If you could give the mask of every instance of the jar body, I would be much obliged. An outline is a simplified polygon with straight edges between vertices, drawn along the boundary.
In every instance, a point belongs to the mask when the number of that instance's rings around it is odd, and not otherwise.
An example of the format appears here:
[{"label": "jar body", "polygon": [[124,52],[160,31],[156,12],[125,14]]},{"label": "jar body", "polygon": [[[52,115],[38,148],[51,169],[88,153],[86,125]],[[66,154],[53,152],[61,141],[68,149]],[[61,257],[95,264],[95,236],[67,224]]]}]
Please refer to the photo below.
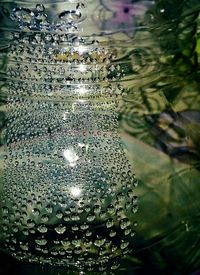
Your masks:
[{"label": "jar body", "polygon": [[[1,248],[8,251],[16,258],[27,261],[60,265],[77,266],[81,268],[104,270],[108,267],[114,269],[118,267],[117,260],[130,253],[133,245],[135,221],[133,216],[137,210],[137,199],[134,189],[136,181],[121,141],[118,126],[118,118],[123,96],[128,88],[120,83],[130,77],[125,72],[131,61],[117,62],[131,50],[132,44],[123,45],[123,37],[128,35],[113,32],[112,36],[93,35],[89,26],[90,37],[87,33],[82,34],[81,23],[89,17],[79,9],[86,9],[84,4],[71,1],[65,5],[73,5],[73,9],[62,10],[58,2],[54,11],[52,4],[35,6],[31,9],[26,2],[23,7],[5,5],[4,10],[9,10],[9,18],[19,25],[19,31],[10,31],[8,22],[3,34],[6,42],[2,47],[1,107],[1,163],[2,175],[0,193],[1,202],[0,219],[0,238]],[[121,38],[116,45],[112,45],[113,37]],[[52,21],[56,9],[57,19]]]}]

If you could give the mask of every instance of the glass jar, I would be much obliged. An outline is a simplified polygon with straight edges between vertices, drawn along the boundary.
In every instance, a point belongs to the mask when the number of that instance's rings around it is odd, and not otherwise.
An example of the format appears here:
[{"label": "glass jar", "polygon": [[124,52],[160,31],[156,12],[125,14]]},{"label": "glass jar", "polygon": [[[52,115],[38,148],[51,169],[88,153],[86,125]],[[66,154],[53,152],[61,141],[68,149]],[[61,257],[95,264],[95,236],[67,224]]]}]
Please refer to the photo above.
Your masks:
[{"label": "glass jar", "polygon": [[1,18],[1,51],[0,55],[1,73],[0,111],[1,121],[1,143],[0,152],[2,172],[0,194],[0,247],[19,260],[45,264],[73,266],[80,269],[104,271],[108,268],[114,270],[119,267],[119,259],[131,253],[133,247],[136,223],[135,216],[137,209],[136,181],[119,133],[119,115],[126,109],[125,103],[131,83],[137,78],[139,70],[141,79],[151,68],[142,69],[148,55],[144,40],[150,39],[147,26],[148,12],[152,5],[151,1],[96,1],[82,1],[70,0],[65,2],[59,1],[44,1],[43,5],[30,1],[2,1],[0,6]]}]

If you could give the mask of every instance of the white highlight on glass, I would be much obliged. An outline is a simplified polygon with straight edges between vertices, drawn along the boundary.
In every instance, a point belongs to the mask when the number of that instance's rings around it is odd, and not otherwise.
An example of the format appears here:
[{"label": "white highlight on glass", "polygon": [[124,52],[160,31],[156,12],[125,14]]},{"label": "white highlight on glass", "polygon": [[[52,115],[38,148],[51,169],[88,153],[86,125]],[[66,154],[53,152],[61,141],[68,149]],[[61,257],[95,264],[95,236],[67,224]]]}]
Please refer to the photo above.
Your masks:
[{"label": "white highlight on glass", "polygon": [[69,114],[69,112],[64,112],[63,115],[63,120],[67,120],[67,118]]},{"label": "white highlight on glass", "polygon": [[78,93],[81,95],[85,94],[86,92],[87,94],[87,89],[86,88],[82,86],[83,87],[79,87],[78,89]]},{"label": "white highlight on glass", "polygon": [[78,50],[79,54],[83,54],[86,50],[84,46],[82,45],[81,44],[78,48]]},{"label": "white highlight on glass", "polygon": [[76,153],[75,153],[73,149],[66,149],[63,154],[65,159],[68,161],[70,166],[73,167],[75,166],[77,161],[79,158]]},{"label": "white highlight on glass", "polygon": [[86,67],[82,64],[80,64],[79,67],[79,71],[81,72],[85,72],[86,71]]},{"label": "white highlight on glass", "polygon": [[78,187],[71,187],[70,190],[71,195],[74,197],[79,197],[81,194],[81,189]]}]

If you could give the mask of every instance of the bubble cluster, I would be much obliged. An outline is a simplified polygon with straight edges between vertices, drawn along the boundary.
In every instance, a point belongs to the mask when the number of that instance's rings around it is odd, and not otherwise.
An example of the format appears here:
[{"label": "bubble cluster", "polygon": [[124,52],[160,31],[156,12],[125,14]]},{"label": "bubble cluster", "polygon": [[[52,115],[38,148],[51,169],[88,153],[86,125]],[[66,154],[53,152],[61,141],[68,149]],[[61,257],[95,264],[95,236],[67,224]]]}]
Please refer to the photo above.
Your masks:
[{"label": "bubble cluster", "polygon": [[13,8],[11,12],[4,13],[5,15],[10,17],[11,20],[18,23],[20,29],[25,30],[53,31],[57,30],[62,31],[78,31],[78,24],[86,18],[86,14],[83,12],[85,7],[83,3],[78,5],[76,1],[71,1],[66,4],[68,9],[57,13],[53,16],[54,20],[52,20],[52,11],[46,9],[43,4],[37,4],[34,8],[24,7],[17,7]]},{"label": "bubble cluster", "polygon": [[[123,69],[116,59],[118,53],[115,48],[106,46],[96,40],[72,35],[44,34],[35,32],[31,33],[12,34],[16,37],[15,42],[9,47],[5,69],[5,82],[1,90],[5,96],[6,119],[2,134],[1,142],[4,149],[4,164],[3,187],[0,193],[1,204],[0,217],[0,234],[1,246],[18,259],[33,262],[60,265],[75,266],[83,270],[104,272],[107,268],[114,270],[118,268],[118,259],[130,253],[132,249],[136,223],[134,217],[137,210],[137,199],[134,189],[137,183],[123,148],[118,130],[118,118],[123,95],[127,91],[119,83],[124,75]],[[16,8],[12,15],[17,20],[30,27],[30,23],[36,13],[41,24],[46,20],[44,15],[45,7],[38,4],[34,12],[24,8]],[[80,19],[80,12],[64,11],[59,16],[60,20],[70,22],[70,18]]]}]

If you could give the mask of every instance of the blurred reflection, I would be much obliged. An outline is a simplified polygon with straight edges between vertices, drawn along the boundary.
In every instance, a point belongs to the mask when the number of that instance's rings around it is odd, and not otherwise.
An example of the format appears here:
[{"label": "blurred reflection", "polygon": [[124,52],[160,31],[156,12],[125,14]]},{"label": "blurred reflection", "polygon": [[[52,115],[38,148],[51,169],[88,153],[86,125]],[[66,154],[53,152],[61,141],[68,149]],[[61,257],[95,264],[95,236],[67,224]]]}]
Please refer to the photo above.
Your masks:
[{"label": "blurred reflection", "polygon": [[78,91],[80,95],[85,95],[83,94],[87,93],[87,89],[83,86],[81,88],[81,85],[78,89]]},{"label": "blurred reflection", "polygon": [[76,166],[76,163],[79,158],[73,149],[67,149],[65,150],[64,150],[63,154],[65,159],[68,161],[70,166],[72,167]]},{"label": "blurred reflection", "polygon": [[81,190],[79,187],[71,187],[70,190],[71,195],[74,197],[80,197],[82,191]]}]

